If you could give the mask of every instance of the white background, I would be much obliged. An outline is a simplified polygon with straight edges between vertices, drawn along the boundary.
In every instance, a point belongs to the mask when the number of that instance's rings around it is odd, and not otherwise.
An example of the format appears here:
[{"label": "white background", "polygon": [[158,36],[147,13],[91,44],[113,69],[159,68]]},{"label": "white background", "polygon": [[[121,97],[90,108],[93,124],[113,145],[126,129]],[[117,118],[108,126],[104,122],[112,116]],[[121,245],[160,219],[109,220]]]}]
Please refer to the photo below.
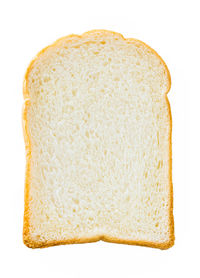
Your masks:
[{"label": "white background", "polygon": [[[1,168],[0,202],[1,224],[0,234],[1,242],[0,250],[1,258],[0,277],[7,277],[107,277],[200,277],[199,261],[200,233],[200,147],[200,14],[200,2],[192,0],[187,1],[181,0],[146,0],[129,1],[105,0],[94,1],[85,0],[45,1],[41,0],[27,1],[18,0],[14,1],[0,1],[0,36],[1,40],[0,49],[0,109],[1,131],[0,158]],[[168,96],[171,104],[173,120],[173,170],[175,233],[176,239],[174,247],[165,251],[149,248],[107,243],[102,242],[78,245],[69,245],[33,250],[26,247],[22,241],[25,155],[21,121],[21,111],[23,102],[22,91],[22,84],[25,71],[30,61],[37,52],[60,37],[73,33],[79,34],[92,29],[107,29],[122,33],[126,37],[132,37],[142,40],[151,46],[163,57],[169,68],[172,78],[172,87]]]}]

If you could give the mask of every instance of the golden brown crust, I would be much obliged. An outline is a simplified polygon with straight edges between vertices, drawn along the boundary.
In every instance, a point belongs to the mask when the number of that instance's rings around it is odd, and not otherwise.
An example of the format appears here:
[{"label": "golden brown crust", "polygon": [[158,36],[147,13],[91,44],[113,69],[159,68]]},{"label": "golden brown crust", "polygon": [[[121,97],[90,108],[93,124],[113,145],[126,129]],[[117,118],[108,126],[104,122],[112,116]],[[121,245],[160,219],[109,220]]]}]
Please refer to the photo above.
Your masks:
[{"label": "golden brown crust", "polygon": [[27,244],[25,243],[29,241],[28,237],[29,239],[30,219],[29,199],[29,188],[30,172],[30,168],[31,150],[31,146],[29,137],[28,133],[27,124],[27,110],[29,106],[29,101],[27,100],[26,99],[23,108],[23,113],[22,120],[24,139],[25,143],[26,159],[26,166],[25,185],[25,189],[24,196],[25,194],[24,211],[24,220],[23,235],[24,243]]},{"label": "golden brown crust", "polygon": [[[136,245],[151,247],[162,249],[167,249],[173,246],[175,237],[174,236],[174,229],[173,206],[173,196],[172,173],[172,147],[171,142],[172,126],[172,122],[170,104],[167,97],[167,93],[169,92],[171,85],[171,79],[169,71],[165,63],[162,58],[158,55],[156,51],[141,41],[134,39],[126,39],[120,34],[115,32],[104,30],[93,30],[83,34],[82,36],[76,35],[70,35],[59,39],[51,45],[47,47],[40,51],[30,64],[26,72],[24,80],[23,93],[25,104],[24,102],[22,121],[23,119],[23,130],[26,152],[26,165],[25,184],[24,213],[23,236],[23,240],[25,245],[31,248],[43,248],[52,246],[65,244],[84,243],[95,242],[101,240],[108,242],[125,244]],[[52,241],[48,241],[40,243],[32,240],[30,234],[30,214],[29,201],[30,179],[31,146],[30,139],[28,132],[27,121],[27,111],[30,104],[29,99],[29,94],[27,86],[28,78],[29,73],[34,63],[42,53],[43,53],[49,48],[64,41],[70,43],[80,39],[81,38],[89,36],[90,35],[97,36],[106,35],[108,36],[113,35],[118,36],[125,40],[129,43],[138,43],[150,49],[160,60],[164,66],[167,74],[168,80],[168,86],[165,97],[168,106],[170,122],[169,147],[169,152],[170,156],[169,163],[170,194],[169,216],[170,240],[166,242],[162,243],[149,242],[145,241],[138,241],[124,240],[112,237],[106,236],[99,236],[91,238],[75,238],[70,240]]]},{"label": "golden brown crust", "polygon": [[101,240],[105,242],[115,243],[120,244],[134,245],[148,247],[154,248],[158,248],[164,250],[169,248],[173,246],[174,244],[174,240],[172,239],[169,241],[163,243],[159,243],[144,241],[135,241],[120,239],[112,237],[106,236],[96,236],[98,237],[86,238],[76,238],[69,240],[51,241],[41,242],[43,243],[33,241],[30,237],[28,237],[24,238],[24,244],[28,247],[33,249],[38,248],[45,248],[57,245],[76,244],[89,243],[96,242]]},{"label": "golden brown crust", "polygon": [[[165,95],[166,100],[168,107],[170,123],[169,143],[169,175],[170,195],[170,199],[169,197],[170,202],[169,206],[169,210],[170,224],[169,222],[170,230],[170,244],[172,244],[168,247],[173,246],[175,238],[174,233],[174,225],[173,208],[173,191],[172,174],[172,120],[171,109],[169,101],[167,97],[167,95]],[[170,81],[171,83],[171,78]]]}]

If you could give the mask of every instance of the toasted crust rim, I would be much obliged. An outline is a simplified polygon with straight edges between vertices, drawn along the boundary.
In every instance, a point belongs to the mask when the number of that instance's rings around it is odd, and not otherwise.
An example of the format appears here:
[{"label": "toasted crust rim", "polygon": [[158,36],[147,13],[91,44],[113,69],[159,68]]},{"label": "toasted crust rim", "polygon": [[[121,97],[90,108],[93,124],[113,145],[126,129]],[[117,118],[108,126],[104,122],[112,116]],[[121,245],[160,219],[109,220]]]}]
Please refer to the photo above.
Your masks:
[{"label": "toasted crust rim", "polygon": [[[167,66],[164,61],[155,50],[143,42],[139,40],[130,38],[125,38],[120,34],[112,31],[102,30],[93,30],[82,34],[82,36],[71,34],[73,35],[66,36],[59,39],[52,44],[41,50],[31,62],[25,74],[23,85],[23,92],[24,102],[22,116],[22,123],[26,154],[26,165],[25,180],[24,203],[24,210],[23,233],[23,241],[26,246],[32,248],[43,248],[58,245],[68,244],[83,243],[95,242],[101,240],[108,242],[124,244],[135,245],[157,248],[162,249],[167,249],[173,246],[175,238],[174,233],[173,201],[173,195],[172,172],[172,129],[172,120],[170,104],[167,95],[171,87],[171,77]],[[27,83],[28,81],[28,76],[32,68],[34,63],[39,57],[43,53],[50,47],[54,46],[63,40],[70,43],[75,39],[79,40],[80,39],[89,35],[109,35],[117,35],[128,42],[133,44],[137,42],[146,47],[150,49],[160,60],[164,66],[167,74],[168,80],[168,87],[165,93],[165,96],[168,107],[170,122],[169,147],[169,166],[170,194],[169,217],[170,237],[169,241],[161,243],[149,242],[145,241],[125,240],[120,239],[113,237],[103,235],[95,237],[87,238],[76,238],[68,240],[54,241],[47,241],[44,243],[37,242],[32,240],[30,234],[30,212],[29,201],[30,179],[31,146],[28,130],[27,112],[30,104],[29,99],[29,95]]]}]

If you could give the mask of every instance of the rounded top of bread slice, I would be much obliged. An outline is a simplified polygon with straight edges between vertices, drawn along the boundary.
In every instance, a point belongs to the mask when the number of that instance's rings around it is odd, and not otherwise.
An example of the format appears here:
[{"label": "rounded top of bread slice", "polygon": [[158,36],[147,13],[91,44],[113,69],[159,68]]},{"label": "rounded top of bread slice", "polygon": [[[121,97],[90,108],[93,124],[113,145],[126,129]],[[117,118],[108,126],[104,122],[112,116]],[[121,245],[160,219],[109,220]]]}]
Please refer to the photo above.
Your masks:
[{"label": "rounded top of bread slice", "polygon": [[[49,75],[54,76],[59,75],[59,71],[74,72],[74,64],[81,67],[82,61],[85,65],[85,69],[83,69],[86,77],[87,71],[87,59],[88,61],[88,69],[91,68],[91,63],[94,63],[92,67],[95,74],[95,67],[98,73],[100,68],[103,72],[109,67],[111,71],[116,73],[115,81],[126,82],[127,79],[132,80],[132,84],[129,85],[137,84],[137,87],[133,86],[133,90],[147,91],[151,90],[152,93],[167,94],[170,89],[171,83],[170,73],[165,63],[159,55],[150,47],[144,43],[138,40],[129,38],[125,38],[119,33],[103,30],[94,30],[80,35],[71,35],[61,38],[51,45],[41,50],[32,62],[31,62],[25,75],[24,88],[24,97],[25,99],[29,98],[38,85],[38,89],[41,88],[41,83],[46,87],[47,83],[51,83]],[[79,78],[83,76],[83,72],[79,72],[77,77]],[[66,61],[67,66],[63,65]],[[37,75],[40,79],[41,80],[37,80]],[[42,74],[43,76],[43,81],[41,79]],[[61,69],[61,64],[64,67]]]}]

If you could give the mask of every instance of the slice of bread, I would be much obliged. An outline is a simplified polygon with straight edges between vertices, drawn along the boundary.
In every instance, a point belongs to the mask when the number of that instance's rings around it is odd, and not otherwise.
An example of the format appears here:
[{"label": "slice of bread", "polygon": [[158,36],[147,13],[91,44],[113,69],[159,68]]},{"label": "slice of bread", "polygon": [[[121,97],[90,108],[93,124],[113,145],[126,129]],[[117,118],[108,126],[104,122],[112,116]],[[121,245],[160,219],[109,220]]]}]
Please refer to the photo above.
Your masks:
[{"label": "slice of bread", "polygon": [[24,242],[27,246],[34,248],[61,244],[90,242],[99,240],[155,247],[163,249],[169,248],[174,242],[171,158],[171,114],[167,94],[170,88],[170,75],[166,65],[158,54],[143,42],[133,39],[125,39],[120,34],[103,30],[97,30],[85,33],[81,36],[73,35],[62,38],[40,52],[30,65],[25,76],[24,87],[25,105],[23,115],[23,121],[27,163],[25,187]]}]

